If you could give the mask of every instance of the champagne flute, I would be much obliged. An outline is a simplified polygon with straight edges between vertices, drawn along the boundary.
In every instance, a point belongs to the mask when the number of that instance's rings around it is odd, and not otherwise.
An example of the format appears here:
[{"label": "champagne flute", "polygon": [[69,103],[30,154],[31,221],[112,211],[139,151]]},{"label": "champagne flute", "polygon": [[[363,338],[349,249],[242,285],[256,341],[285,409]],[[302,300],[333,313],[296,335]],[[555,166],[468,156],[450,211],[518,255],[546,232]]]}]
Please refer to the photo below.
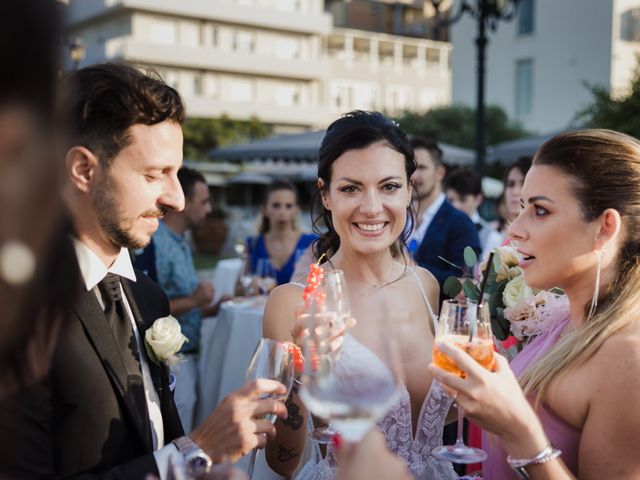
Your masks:
[{"label": "champagne flute", "polygon": [[267,258],[261,258],[257,260],[256,270],[256,274],[258,278],[258,290],[260,294],[266,295],[277,285],[276,272],[269,259]]},{"label": "champagne flute", "polygon": [[[328,321],[333,339],[331,347],[334,356],[338,354],[337,352],[343,340],[343,333],[346,327],[347,322],[351,315],[350,303],[345,280],[344,273],[342,270],[328,270],[324,272],[324,276],[319,289],[324,296],[322,307],[322,312],[316,313],[323,315],[326,321]],[[310,438],[320,444],[328,444],[337,432],[331,427],[330,418],[325,418],[328,424],[314,428],[309,434]],[[317,304],[315,308],[321,308]]]},{"label": "champagne flute", "polygon": [[[286,388],[286,393],[282,394],[270,394],[262,396],[261,398],[272,398],[278,400],[286,400],[291,390],[294,376],[294,371],[293,358],[290,351],[290,344],[269,339],[263,338],[259,341],[253,354],[246,372],[246,379],[249,381],[261,378],[276,380],[283,384]],[[251,480],[253,473],[258,449],[254,448],[247,473],[249,480]],[[269,422],[275,423],[277,416],[273,412],[264,416]]]},{"label": "champagne flute", "polygon": [[310,317],[310,334],[304,342],[305,366],[299,395],[308,409],[315,415],[326,420],[331,418],[331,424],[347,442],[359,442],[366,434],[397,400],[401,384],[398,359],[384,313],[368,318],[366,328],[361,328],[358,340],[345,336],[340,350],[336,351],[331,322],[337,319],[336,312],[324,312],[317,309]]},{"label": "champagne flute", "polygon": [[[463,300],[451,299],[443,302],[433,355],[433,361],[435,365],[460,377],[464,377],[464,373],[451,358],[440,352],[437,347],[437,342],[443,342],[464,350],[481,365],[485,368],[490,370],[494,367],[493,344],[489,311],[487,303],[483,302],[479,305],[467,299]],[[455,445],[440,446],[432,451],[435,458],[462,464],[468,464],[486,461],[487,455],[482,449],[465,446],[463,438],[463,421],[464,415],[462,407],[458,405],[457,439]]]}]

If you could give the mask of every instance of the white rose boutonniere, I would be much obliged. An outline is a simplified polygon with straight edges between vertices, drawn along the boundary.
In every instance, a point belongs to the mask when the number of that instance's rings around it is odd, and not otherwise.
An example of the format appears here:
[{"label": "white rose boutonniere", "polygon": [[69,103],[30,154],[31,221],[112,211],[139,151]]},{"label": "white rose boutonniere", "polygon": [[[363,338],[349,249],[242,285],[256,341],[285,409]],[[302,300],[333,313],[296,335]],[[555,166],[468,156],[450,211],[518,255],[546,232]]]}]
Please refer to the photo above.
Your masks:
[{"label": "white rose boutonniere", "polygon": [[504,289],[503,296],[503,302],[506,307],[514,308],[519,302],[532,296],[533,296],[533,292],[531,288],[527,286],[522,275],[521,275],[514,278],[507,283]]},{"label": "white rose boutonniere", "polygon": [[177,319],[172,316],[168,316],[157,319],[145,333],[145,346],[150,359],[159,364],[176,365],[179,361],[179,355],[177,353],[188,339],[182,334],[180,324]]}]

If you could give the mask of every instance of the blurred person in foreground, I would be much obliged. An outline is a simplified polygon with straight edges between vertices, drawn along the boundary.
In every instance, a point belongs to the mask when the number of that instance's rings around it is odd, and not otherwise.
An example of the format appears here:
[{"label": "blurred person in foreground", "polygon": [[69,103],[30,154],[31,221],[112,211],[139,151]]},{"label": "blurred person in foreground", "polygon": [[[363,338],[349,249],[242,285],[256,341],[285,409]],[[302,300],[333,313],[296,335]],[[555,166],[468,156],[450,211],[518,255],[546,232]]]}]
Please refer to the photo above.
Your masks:
[{"label": "blurred person in foreground", "polygon": [[474,170],[467,168],[459,168],[450,172],[445,179],[445,193],[449,202],[456,208],[467,214],[476,227],[482,249],[482,258],[485,258],[491,250],[501,245],[503,238],[489,222],[480,216],[478,210],[484,199],[482,188],[482,179]]},{"label": "blurred person in foreground", "polygon": [[133,268],[127,249],[145,246],[158,226],[158,220],[168,209],[183,210],[184,196],[176,175],[182,163],[182,124],[185,108],[176,90],[126,65],[104,64],[82,69],[67,77],[65,103],[69,111],[70,133],[65,159],[66,173],[65,200],[73,218],[75,252],[83,279],[73,311],[60,335],[49,376],[23,394],[21,403],[3,405],[6,414],[24,414],[27,420],[21,431],[11,433],[20,447],[10,463],[1,465],[4,474],[13,477],[143,478],[148,472],[165,479],[170,458],[179,458],[196,474],[205,472],[213,462],[236,458],[265,443],[264,433],[275,434],[272,424],[259,418],[269,411],[286,417],[284,406],[271,400],[255,400],[260,394],[285,390],[279,383],[260,379],[227,396],[201,427],[185,437],[174,404],[167,365],[182,341],[180,330],[167,327],[169,301],[158,285]]},{"label": "blurred person in foreground", "polygon": [[174,371],[176,379],[175,400],[185,433],[189,433],[193,429],[194,411],[198,397],[198,353],[200,349],[200,332],[202,319],[216,315],[219,309],[220,301],[213,305],[214,287],[210,282],[201,282],[196,271],[190,244],[185,236],[187,230],[198,226],[212,210],[208,186],[204,177],[199,171],[182,166],[177,174],[185,199],[185,207],[183,211],[168,210],[164,218],[160,220],[158,229],[153,236],[157,281],[169,298],[171,314],[179,320],[182,332],[188,338],[181,348],[182,360]]},{"label": "blurred person in foreground", "polygon": [[[58,3],[52,0],[26,0],[19,2],[0,2],[0,58],[4,72],[0,81],[0,303],[2,309],[0,327],[0,399],[11,396],[41,380],[47,374],[60,329],[73,301],[79,276],[69,235],[70,225],[59,194],[63,178],[63,162],[55,155],[61,130],[55,111],[61,19]],[[21,421],[19,415],[12,418],[0,407],[0,423],[9,430],[9,423]],[[11,441],[3,434],[2,445]]]},{"label": "blurred person in foreground", "polygon": [[420,137],[413,137],[411,143],[415,156],[417,168],[412,176],[414,207],[417,213],[408,244],[410,252],[418,265],[428,270],[436,277],[441,289],[448,276],[461,276],[464,263],[463,250],[469,245],[479,256],[481,249],[477,229],[467,215],[453,207],[447,200],[443,190],[442,182],[445,175],[445,168],[443,162],[443,152],[435,141]]}]

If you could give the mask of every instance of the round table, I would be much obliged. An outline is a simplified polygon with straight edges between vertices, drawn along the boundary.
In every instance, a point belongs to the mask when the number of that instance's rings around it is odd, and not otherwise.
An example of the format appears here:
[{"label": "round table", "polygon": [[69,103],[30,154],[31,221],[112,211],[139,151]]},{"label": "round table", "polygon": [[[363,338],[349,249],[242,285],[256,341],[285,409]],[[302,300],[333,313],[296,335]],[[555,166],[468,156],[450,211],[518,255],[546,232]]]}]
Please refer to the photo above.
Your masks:
[{"label": "round table", "polygon": [[[251,357],[262,334],[262,320],[266,296],[261,296],[229,301],[222,304],[219,315],[214,318],[203,319],[201,336],[199,401],[196,414],[196,425],[202,423],[224,397],[245,384],[245,373]],[[267,466],[263,452],[258,452],[253,480],[273,480],[283,478],[276,474]],[[248,466],[250,454],[237,461],[236,466],[245,471]]]}]

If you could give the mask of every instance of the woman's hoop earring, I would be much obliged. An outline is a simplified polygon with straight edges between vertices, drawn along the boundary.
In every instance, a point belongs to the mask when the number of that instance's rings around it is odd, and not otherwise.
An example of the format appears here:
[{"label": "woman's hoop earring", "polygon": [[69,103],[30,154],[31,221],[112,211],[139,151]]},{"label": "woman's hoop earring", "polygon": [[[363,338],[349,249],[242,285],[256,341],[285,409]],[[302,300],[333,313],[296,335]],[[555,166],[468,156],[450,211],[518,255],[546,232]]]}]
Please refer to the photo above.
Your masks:
[{"label": "woman's hoop earring", "polygon": [[596,257],[597,255],[596,264],[596,272],[594,292],[592,299],[590,309],[586,321],[589,321],[593,316],[597,308],[600,285],[601,268],[602,258],[602,250],[597,250]]}]

